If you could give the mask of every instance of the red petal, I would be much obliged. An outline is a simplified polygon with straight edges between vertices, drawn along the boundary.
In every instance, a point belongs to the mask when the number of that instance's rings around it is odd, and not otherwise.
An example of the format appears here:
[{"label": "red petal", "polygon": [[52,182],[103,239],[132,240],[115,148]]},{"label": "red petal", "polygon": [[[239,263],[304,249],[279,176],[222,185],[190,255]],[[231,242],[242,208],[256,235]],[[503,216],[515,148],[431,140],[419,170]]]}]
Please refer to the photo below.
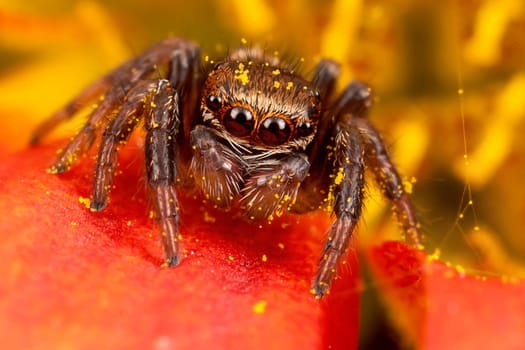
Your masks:
[{"label": "red petal", "polygon": [[438,261],[428,259],[423,253],[398,242],[388,242],[371,250],[369,259],[378,282],[382,287],[380,291],[388,305],[392,319],[411,343],[416,344],[417,349],[522,349],[525,343],[525,282],[506,283],[500,278],[484,278],[468,275]]},{"label": "red petal", "polygon": [[194,349],[205,348],[260,349],[265,348],[310,349],[327,347],[349,349],[356,347],[358,323],[357,268],[354,257],[342,269],[342,278],[336,281],[332,294],[319,302],[309,293],[310,283],[323,242],[328,221],[324,214],[286,216],[260,228],[235,217],[234,213],[219,213],[201,205],[198,200],[187,199],[182,202],[182,233],[186,257],[176,269],[161,268],[162,252],[157,235],[147,214],[142,176],[142,159],[136,156],[139,150],[124,151],[119,169],[124,173],[117,176],[111,204],[102,213],[90,213],[79,201],[79,197],[89,197],[92,173],[92,161],[85,161],[68,173],[60,176],[49,175],[43,171],[53,157],[54,148],[35,148],[4,158],[0,167],[0,253],[3,262],[0,266],[0,326],[3,348],[123,348]]}]

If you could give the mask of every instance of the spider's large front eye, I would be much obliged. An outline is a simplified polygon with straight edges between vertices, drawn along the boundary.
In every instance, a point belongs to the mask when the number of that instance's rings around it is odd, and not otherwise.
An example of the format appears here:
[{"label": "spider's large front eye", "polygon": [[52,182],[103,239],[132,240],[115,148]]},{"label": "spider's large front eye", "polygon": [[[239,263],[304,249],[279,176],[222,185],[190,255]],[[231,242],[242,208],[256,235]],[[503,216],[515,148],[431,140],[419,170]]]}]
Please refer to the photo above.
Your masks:
[{"label": "spider's large front eye", "polygon": [[289,140],[291,133],[291,129],[287,122],[283,118],[277,117],[270,117],[263,121],[259,129],[258,135],[262,142],[268,145],[274,146],[282,144]]},{"label": "spider's large front eye", "polygon": [[254,119],[252,113],[248,109],[240,107],[234,107],[225,114],[223,124],[227,131],[233,135],[239,137],[246,136],[250,134],[254,126]]}]

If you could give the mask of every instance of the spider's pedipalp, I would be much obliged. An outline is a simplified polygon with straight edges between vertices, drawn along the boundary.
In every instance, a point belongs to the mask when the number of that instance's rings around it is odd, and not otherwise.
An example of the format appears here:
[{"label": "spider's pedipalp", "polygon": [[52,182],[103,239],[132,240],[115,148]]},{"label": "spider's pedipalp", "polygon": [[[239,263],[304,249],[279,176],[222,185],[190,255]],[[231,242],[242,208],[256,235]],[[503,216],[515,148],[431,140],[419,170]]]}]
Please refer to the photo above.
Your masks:
[{"label": "spider's pedipalp", "polygon": [[243,180],[243,173],[246,166],[243,160],[219,141],[216,135],[211,131],[201,126],[196,126],[191,133],[190,141],[193,149],[193,156],[190,165],[190,171],[197,187],[200,188],[205,198],[220,208],[228,208],[232,202],[233,198],[239,194]]},{"label": "spider's pedipalp", "polygon": [[244,209],[246,217],[252,220],[258,220],[280,215],[291,208],[295,202],[300,183],[304,180],[308,172],[310,165],[305,155],[301,153],[296,153],[285,157],[274,164],[261,165],[250,174],[244,186],[241,200],[241,204]]}]

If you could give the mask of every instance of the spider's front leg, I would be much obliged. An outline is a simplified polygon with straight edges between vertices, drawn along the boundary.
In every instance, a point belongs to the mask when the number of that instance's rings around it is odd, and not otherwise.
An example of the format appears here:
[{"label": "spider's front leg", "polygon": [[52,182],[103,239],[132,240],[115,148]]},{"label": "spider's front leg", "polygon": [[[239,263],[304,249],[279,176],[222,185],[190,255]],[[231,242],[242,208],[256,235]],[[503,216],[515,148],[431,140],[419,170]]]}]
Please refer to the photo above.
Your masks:
[{"label": "spider's front leg", "polygon": [[166,256],[166,264],[171,267],[178,264],[180,260],[178,243],[179,239],[178,226],[179,222],[177,197],[175,192],[176,172],[176,143],[180,124],[179,105],[179,97],[167,80],[160,80],[158,87],[158,91],[151,105],[153,106],[146,117],[145,124],[146,133],[145,148],[146,171],[149,190],[153,197],[154,218],[158,221],[162,242]]},{"label": "spider's front leg", "polygon": [[332,175],[332,183],[329,187],[328,200],[331,204],[336,217],[335,221],[330,227],[327,239],[313,284],[313,291],[317,297],[321,297],[328,292],[330,286],[335,276],[340,258],[345,252],[349,244],[350,238],[356,227],[361,214],[363,198],[364,178],[364,150],[360,134],[347,120],[353,117],[346,113],[336,124],[333,135],[334,167],[335,171]]},{"label": "spider's front leg", "polygon": [[340,256],[346,251],[351,237],[361,214],[364,180],[364,161],[369,165],[386,197],[393,202],[399,219],[403,226],[408,243],[421,247],[421,236],[415,212],[404,189],[401,177],[388,156],[385,146],[379,134],[372,125],[369,120],[365,118],[372,101],[372,96],[369,88],[365,85],[358,82],[352,82],[346,89],[334,105],[331,112],[335,117],[335,130],[330,138],[334,153],[334,159],[333,164],[335,171],[332,175],[333,182],[329,187],[329,197],[334,197],[334,205],[333,210],[337,218],[330,228],[328,241],[325,247],[313,285],[314,292],[319,297],[323,296],[328,290],[336,274],[337,267]]}]

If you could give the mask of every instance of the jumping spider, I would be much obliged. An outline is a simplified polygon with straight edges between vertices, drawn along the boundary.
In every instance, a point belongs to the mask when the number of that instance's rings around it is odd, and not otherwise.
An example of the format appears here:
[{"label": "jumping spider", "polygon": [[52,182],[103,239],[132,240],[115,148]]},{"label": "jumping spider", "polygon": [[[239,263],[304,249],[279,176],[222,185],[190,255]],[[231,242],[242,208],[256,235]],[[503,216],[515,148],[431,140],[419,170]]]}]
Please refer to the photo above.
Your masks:
[{"label": "jumping spider", "polygon": [[82,129],[64,149],[49,170],[52,174],[65,172],[91,147],[95,139],[100,138],[91,205],[91,211],[100,211],[106,206],[116,166],[119,147],[125,143],[134,129],[142,122],[146,131],[145,146],[146,171],[148,188],[152,195],[153,208],[160,232],[168,266],[176,266],[180,260],[179,233],[179,213],[176,187],[184,183],[192,183],[208,201],[221,208],[237,206],[250,221],[270,218],[286,210],[299,213],[324,208],[335,214],[313,283],[313,291],[319,297],[327,293],[336,273],[339,259],[346,249],[361,215],[365,167],[370,169],[384,194],[393,204],[410,244],[420,245],[420,236],[417,221],[399,175],[388,155],[380,135],[366,117],[372,98],[370,88],[359,82],[351,82],[337,98],[333,94],[340,67],[332,60],[320,60],[309,82],[294,72],[293,66],[256,47],[241,47],[207,70],[203,72],[198,45],[181,38],[170,38],[148,48],[144,53],[125,63],[94,83],[37,128],[32,139],[33,144],[37,143],[58,124],[74,115],[87,104],[103,96]]}]

